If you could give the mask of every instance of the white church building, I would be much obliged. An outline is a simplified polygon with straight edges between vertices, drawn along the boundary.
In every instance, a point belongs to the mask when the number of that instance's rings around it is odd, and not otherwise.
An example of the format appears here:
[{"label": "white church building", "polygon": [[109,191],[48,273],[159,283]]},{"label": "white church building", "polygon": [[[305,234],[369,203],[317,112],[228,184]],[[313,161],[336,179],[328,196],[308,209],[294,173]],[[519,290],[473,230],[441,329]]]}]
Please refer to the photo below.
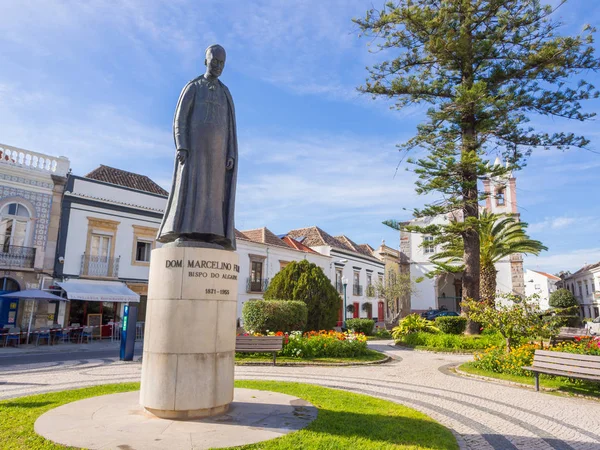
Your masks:
[{"label": "white church building", "polygon": [[[459,305],[462,299],[462,279],[461,274],[443,274],[430,279],[427,275],[436,268],[430,259],[439,249],[432,245],[421,245],[426,241],[433,241],[433,237],[417,233],[400,231],[400,247],[402,264],[408,265],[412,279],[419,281],[415,284],[416,289],[411,298],[411,312],[419,312],[444,307],[451,311],[460,311]],[[518,218],[516,187],[516,180],[510,172],[501,177],[492,177],[484,180],[483,185],[484,191],[489,194],[487,198],[485,207],[480,207],[496,214],[515,214]],[[496,264],[497,276],[497,290],[501,293],[513,293],[523,295],[524,291],[523,262],[522,255],[518,254],[502,259]],[[427,226],[433,224],[446,224],[450,222],[452,214],[428,218],[418,218],[402,224],[407,225]],[[497,157],[494,165],[502,164]]]}]

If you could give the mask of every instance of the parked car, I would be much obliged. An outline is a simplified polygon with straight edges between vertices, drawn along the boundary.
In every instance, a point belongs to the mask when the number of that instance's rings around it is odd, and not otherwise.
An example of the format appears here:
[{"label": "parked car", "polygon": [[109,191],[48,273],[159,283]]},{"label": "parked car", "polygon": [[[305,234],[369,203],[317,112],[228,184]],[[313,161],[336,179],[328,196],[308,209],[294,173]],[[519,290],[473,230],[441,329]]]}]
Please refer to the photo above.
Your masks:
[{"label": "parked car", "polygon": [[597,336],[600,335],[600,317],[595,318],[592,322],[588,322],[584,325],[587,329],[589,334]]},{"label": "parked car", "polygon": [[460,314],[456,312],[452,311],[440,311],[439,313],[435,314],[431,320],[436,320],[434,319],[438,317],[451,316],[460,316]]},{"label": "parked car", "polygon": [[420,314],[422,315],[420,316],[428,320],[433,320],[432,316],[434,316],[442,312],[447,312],[447,308],[444,306],[440,307],[442,308],[436,309],[431,309]]}]

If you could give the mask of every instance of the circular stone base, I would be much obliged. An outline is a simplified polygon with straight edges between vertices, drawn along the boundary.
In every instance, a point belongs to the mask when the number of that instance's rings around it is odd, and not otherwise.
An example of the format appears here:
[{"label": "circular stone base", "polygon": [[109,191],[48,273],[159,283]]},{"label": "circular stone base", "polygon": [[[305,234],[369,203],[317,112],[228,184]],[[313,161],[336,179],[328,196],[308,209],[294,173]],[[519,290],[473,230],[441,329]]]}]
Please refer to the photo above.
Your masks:
[{"label": "circular stone base", "polygon": [[222,415],[227,412],[229,408],[229,404],[213,408],[192,410],[180,411],[161,410],[149,408],[143,408],[148,412],[160,418],[178,420],[191,420],[212,417]]},{"label": "circular stone base", "polygon": [[317,417],[317,409],[304,400],[291,396],[274,392],[245,389],[235,389],[234,400],[226,414],[216,417],[184,421],[159,418],[149,413],[139,404],[139,391],[115,394],[89,398],[64,405],[49,411],[38,418],[34,427],[36,433],[54,442],[68,446],[96,449],[192,449],[196,450],[244,445],[272,439],[302,429]]}]

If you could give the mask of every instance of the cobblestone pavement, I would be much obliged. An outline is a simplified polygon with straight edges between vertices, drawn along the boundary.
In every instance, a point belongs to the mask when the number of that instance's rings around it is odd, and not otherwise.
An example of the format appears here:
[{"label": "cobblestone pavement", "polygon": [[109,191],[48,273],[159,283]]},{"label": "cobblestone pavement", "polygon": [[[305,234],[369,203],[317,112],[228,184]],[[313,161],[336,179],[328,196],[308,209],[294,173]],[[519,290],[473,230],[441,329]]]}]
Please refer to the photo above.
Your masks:
[{"label": "cobblestone pavement", "polygon": [[[427,414],[453,430],[462,449],[489,449],[508,450],[513,449],[600,450],[600,402],[578,398],[570,398],[535,392],[533,390],[482,381],[455,375],[448,369],[472,358],[468,356],[434,354],[390,347],[384,342],[371,342],[370,346],[395,358],[393,362],[382,365],[347,367],[272,367],[268,366],[236,367],[236,379],[263,379],[305,382],[376,396],[409,406]],[[16,365],[0,369],[0,399],[89,385],[140,380],[140,362],[127,363],[105,360],[82,360],[54,363]]]}]

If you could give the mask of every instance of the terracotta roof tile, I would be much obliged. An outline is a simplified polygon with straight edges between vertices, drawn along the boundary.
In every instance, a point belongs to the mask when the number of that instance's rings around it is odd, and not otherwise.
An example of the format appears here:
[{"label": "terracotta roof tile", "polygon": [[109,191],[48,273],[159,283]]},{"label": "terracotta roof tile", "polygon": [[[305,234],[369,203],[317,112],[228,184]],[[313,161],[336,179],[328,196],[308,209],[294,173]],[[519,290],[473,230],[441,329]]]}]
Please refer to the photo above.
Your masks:
[{"label": "terracotta roof tile", "polygon": [[319,253],[313,250],[309,247],[297,241],[293,238],[289,236],[285,236],[282,240],[289,246],[297,250],[308,253],[313,253],[317,254]]},{"label": "terracotta roof tile", "polygon": [[241,233],[249,240],[254,242],[281,247],[289,248],[289,246],[268,229],[265,227],[257,229],[242,231]]},{"label": "terracotta roof tile", "polygon": [[549,274],[544,272],[533,270],[532,271],[547,277],[548,278],[555,280],[560,280],[560,278],[554,275]]},{"label": "terracotta roof tile", "polygon": [[318,227],[314,226],[310,227],[292,230],[286,234],[299,241],[303,244],[310,247],[321,246],[329,246],[339,248],[347,248],[333,237]]},{"label": "terracotta roof tile", "polygon": [[161,187],[156,183],[146,176],[103,165],[101,165],[84,177],[116,185],[130,188],[159,195],[168,196],[168,192]]}]

